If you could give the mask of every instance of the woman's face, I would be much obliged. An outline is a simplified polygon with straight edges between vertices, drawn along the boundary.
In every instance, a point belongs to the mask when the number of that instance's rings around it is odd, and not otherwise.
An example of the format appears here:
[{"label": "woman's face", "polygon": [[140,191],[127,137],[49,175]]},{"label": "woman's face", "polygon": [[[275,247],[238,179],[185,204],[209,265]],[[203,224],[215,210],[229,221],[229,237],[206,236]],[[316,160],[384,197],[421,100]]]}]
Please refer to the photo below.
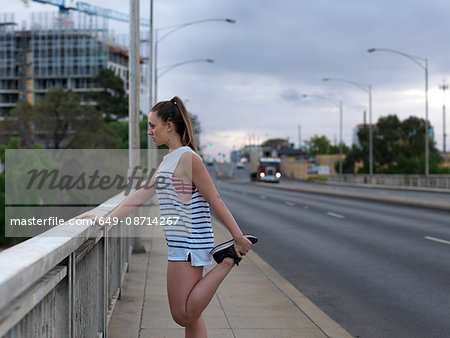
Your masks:
[{"label": "woman's face", "polygon": [[148,131],[148,135],[152,137],[154,143],[158,146],[164,144],[165,144],[169,137],[168,124],[168,123],[162,121],[162,120],[157,114],[155,111],[151,111],[148,117],[148,124],[149,126]]}]

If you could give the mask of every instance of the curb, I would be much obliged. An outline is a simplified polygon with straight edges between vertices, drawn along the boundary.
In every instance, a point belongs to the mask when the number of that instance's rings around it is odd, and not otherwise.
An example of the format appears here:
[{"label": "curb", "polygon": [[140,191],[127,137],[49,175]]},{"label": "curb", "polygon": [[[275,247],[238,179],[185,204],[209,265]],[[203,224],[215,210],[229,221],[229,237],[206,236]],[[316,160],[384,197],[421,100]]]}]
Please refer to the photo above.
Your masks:
[{"label": "curb", "polygon": [[361,199],[378,202],[395,204],[400,205],[424,208],[450,212],[450,203],[436,200],[428,200],[399,196],[378,196],[359,192],[339,191],[327,189],[317,189],[302,187],[292,187],[280,185],[275,185],[267,183],[249,183],[248,184],[258,184],[256,185],[271,187],[277,189],[292,191],[304,192],[322,195],[329,195],[338,197],[342,197],[354,199]]}]

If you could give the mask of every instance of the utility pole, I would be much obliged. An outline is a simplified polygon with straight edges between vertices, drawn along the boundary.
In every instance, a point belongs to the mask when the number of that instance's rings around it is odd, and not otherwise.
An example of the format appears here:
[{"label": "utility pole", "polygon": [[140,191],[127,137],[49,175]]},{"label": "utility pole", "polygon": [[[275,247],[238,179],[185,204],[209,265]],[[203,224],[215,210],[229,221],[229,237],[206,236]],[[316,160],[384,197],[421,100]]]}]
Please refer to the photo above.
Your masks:
[{"label": "utility pole", "polygon": [[149,67],[149,76],[148,80],[149,94],[149,112],[153,105],[153,72],[154,66],[153,47],[154,43],[153,42],[153,0],[150,0],[150,14],[149,43],[149,59],[148,63]]},{"label": "utility pole", "polygon": [[301,125],[298,125],[298,135],[299,149],[301,150],[302,141],[301,134]]},{"label": "utility pole", "polygon": [[[140,166],[140,139],[139,126],[140,102],[139,98],[140,90],[140,46],[139,30],[140,26],[139,9],[139,0],[129,0],[130,9],[129,32],[129,117],[129,162],[128,177],[133,177],[133,172],[141,176],[141,170],[135,171]],[[145,250],[141,235],[138,230],[134,233],[135,239],[133,248],[134,252],[144,252]]]},{"label": "utility pole", "polygon": [[[154,56],[155,54],[153,48],[154,44],[153,33],[153,0],[150,0],[150,18],[149,41],[149,85],[148,83],[149,91],[149,108],[147,114],[149,115],[151,109],[155,103],[153,83],[154,83],[154,71],[155,63]],[[147,135],[147,161],[148,173],[152,172],[152,169],[157,167],[157,147],[152,140],[151,136]]]},{"label": "utility pole", "polygon": [[130,0],[130,22],[129,31],[130,35],[129,44],[129,156],[129,169],[132,170],[139,165],[139,149],[140,145],[139,138],[139,115],[140,109],[139,105],[140,81],[139,42],[139,25],[140,21],[139,16],[139,0]]},{"label": "utility pole", "polygon": [[343,151],[342,146],[343,148],[343,102],[339,100],[340,123],[340,134],[339,153],[339,174],[341,177],[342,179],[343,171]]},{"label": "utility pole", "polygon": [[443,90],[443,153],[446,153],[446,115],[445,96],[445,92],[448,88],[449,90],[449,85],[445,83],[445,80],[443,80],[443,84],[441,85],[439,85],[439,89]]}]

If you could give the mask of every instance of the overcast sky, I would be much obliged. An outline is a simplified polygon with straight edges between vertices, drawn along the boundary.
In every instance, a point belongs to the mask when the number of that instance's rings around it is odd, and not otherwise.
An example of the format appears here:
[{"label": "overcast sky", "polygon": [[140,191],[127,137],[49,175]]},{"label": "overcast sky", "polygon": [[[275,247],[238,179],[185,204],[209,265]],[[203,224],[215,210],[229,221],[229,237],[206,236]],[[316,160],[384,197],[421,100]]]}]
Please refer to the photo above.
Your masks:
[{"label": "overcast sky", "polygon": [[[363,121],[363,112],[368,109],[368,95],[363,90],[343,82],[322,82],[323,77],[339,78],[373,85],[373,121],[389,114],[397,114],[402,120],[412,115],[425,118],[425,71],[406,57],[386,52],[367,53],[368,48],[388,48],[429,59],[429,120],[434,128],[436,145],[442,150],[443,122],[442,113],[443,93],[439,86],[445,78],[450,80],[450,52],[448,35],[450,31],[450,2],[446,0],[319,0],[312,1],[286,0],[225,0],[154,0],[154,28],[211,18],[231,18],[237,21],[234,25],[221,22],[210,22],[183,28],[160,43],[158,65],[162,67],[187,60],[209,58],[214,59],[215,63],[193,63],[174,69],[161,77],[158,88],[160,99],[169,99],[176,94],[186,100],[188,109],[200,118],[202,129],[201,141],[206,153],[214,154],[220,151],[237,149],[248,143],[250,135],[259,142],[269,138],[289,138],[290,142],[298,143],[298,125],[301,125],[302,139],[308,139],[315,134],[325,135],[332,141],[339,137],[339,107],[332,102],[313,97],[319,95],[343,102],[344,112],[343,134],[345,143],[350,144],[354,127]],[[10,0],[2,5],[2,12],[15,12],[17,21],[28,19],[30,11],[54,11],[53,6],[32,3],[27,9],[20,0]],[[92,4],[128,13],[128,1],[85,0]],[[109,26],[118,34],[127,33],[128,25],[110,21]],[[149,0],[140,2],[141,17],[149,18]],[[450,118],[447,118],[447,133],[450,134]],[[302,98],[305,93],[311,97]],[[450,142],[447,137],[447,151]]]}]

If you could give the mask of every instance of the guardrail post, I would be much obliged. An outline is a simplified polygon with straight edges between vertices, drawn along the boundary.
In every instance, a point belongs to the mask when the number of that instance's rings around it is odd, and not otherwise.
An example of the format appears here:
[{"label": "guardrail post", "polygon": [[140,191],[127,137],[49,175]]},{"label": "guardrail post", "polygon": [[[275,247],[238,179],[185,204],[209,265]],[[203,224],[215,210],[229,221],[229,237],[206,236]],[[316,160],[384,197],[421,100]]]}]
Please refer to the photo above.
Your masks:
[{"label": "guardrail post", "polygon": [[73,296],[74,298],[74,270],[75,272],[74,265],[74,253],[70,254],[67,261],[68,267],[67,265],[68,271],[68,325],[69,330],[68,334],[68,337],[71,338],[73,337],[73,331],[74,333],[73,327],[74,323],[73,319],[74,305]]},{"label": "guardrail post", "polygon": [[109,297],[109,292],[108,288],[109,280],[109,257],[108,253],[109,249],[108,244],[109,240],[108,235],[108,226],[103,227],[103,239],[104,243],[103,248],[103,296],[104,303],[103,309],[103,334],[104,332],[103,338],[108,338],[108,319]]}]

